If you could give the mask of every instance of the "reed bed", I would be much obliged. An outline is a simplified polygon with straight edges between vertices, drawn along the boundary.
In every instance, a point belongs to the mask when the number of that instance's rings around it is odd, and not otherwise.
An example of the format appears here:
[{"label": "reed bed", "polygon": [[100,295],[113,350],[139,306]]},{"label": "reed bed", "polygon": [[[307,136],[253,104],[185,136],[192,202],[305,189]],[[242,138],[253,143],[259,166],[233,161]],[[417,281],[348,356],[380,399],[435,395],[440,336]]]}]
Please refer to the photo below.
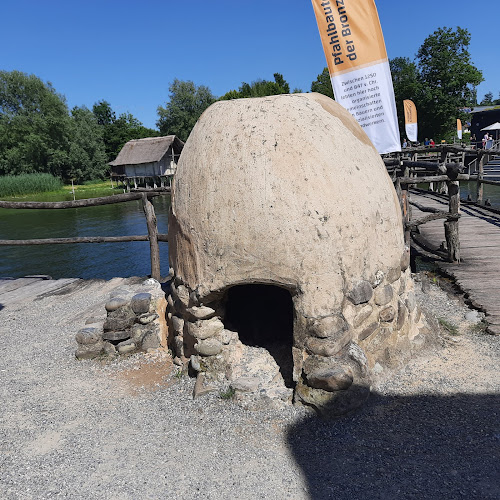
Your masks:
[{"label": "reed bed", "polygon": [[16,176],[0,176],[0,197],[15,196],[40,193],[51,191],[56,191],[62,188],[63,184],[59,178],[47,173],[37,173],[33,174],[23,174]]}]

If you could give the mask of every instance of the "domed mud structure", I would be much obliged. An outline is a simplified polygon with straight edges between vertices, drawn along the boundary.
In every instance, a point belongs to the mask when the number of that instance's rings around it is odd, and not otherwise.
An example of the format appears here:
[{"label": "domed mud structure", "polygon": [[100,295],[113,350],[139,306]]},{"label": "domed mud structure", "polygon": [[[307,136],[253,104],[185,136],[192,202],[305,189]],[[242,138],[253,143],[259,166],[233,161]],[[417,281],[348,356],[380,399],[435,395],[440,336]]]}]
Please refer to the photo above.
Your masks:
[{"label": "domed mud structure", "polygon": [[202,114],[186,143],[175,175],[169,231],[170,262],[175,274],[169,302],[169,320],[177,362],[187,362],[211,384],[230,384],[241,399],[291,400],[312,406],[330,415],[344,414],[358,406],[367,396],[372,379],[405,363],[413,349],[425,343],[424,319],[415,304],[409,267],[409,248],[405,248],[399,201],[381,158],[352,116],[338,104],[323,95],[312,93],[216,102]]}]

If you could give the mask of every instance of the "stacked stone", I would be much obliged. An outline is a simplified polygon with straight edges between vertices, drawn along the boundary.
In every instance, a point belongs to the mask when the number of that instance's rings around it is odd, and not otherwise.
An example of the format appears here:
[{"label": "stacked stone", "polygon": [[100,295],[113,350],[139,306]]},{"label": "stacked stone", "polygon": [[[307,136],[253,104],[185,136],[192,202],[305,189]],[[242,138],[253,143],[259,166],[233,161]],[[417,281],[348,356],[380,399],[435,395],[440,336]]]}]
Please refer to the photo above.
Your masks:
[{"label": "stacked stone", "polygon": [[126,290],[120,290],[113,292],[105,306],[107,316],[103,323],[97,321],[94,317],[88,320],[89,324],[78,332],[75,337],[78,347],[75,354],[78,359],[92,359],[101,355],[116,356],[141,351],[148,352],[159,348],[161,343],[161,324],[165,322],[165,318],[161,318],[162,310],[164,315],[164,308],[161,303],[165,301],[164,295],[158,282],[156,288],[150,292],[143,292],[132,294]]},{"label": "stacked stone", "polygon": [[173,339],[174,363],[178,365],[186,364],[192,356],[195,369],[200,363],[200,357],[217,356],[222,352],[223,346],[229,344],[232,332],[225,330],[224,325],[213,308],[200,304],[195,292],[191,292],[176,277],[176,283],[171,284],[171,293],[167,296],[169,327],[169,331],[173,331]]},{"label": "stacked stone", "polygon": [[416,302],[409,264],[409,249],[404,252],[399,264],[385,272],[379,271],[370,281],[361,279],[353,284],[346,294],[341,313],[327,317],[308,321],[304,343],[304,350],[296,349],[296,367],[302,368],[297,377],[296,401],[312,406],[321,412],[331,416],[343,414],[355,409],[368,397],[371,383],[383,376],[384,372],[403,366],[412,354],[429,340],[430,329]]},{"label": "stacked stone", "polygon": [[[402,367],[417,349],[421,348],[429,338],[429,326],[416,301],[409,263],[409,249],[406,248],[399,263],[384,271],[378,271],[369,279],[352,280],[346,288],[341,306],[329,316],[316,318],[304,317],[296,312],[292,353],[294,362],[295,402],[308,405],[328,416],[345,414],[360,406],[369,395],[371,384],[382,377],[390,370]],[[197,294],[176,277],[172,285],[171,294],[167,297],[169,328],[173,333],[174,362],[179,365],[190,365],[194,371],[203,373],[206,379],[221,383],[229,381],[233,389],[250,392],[262,392],[264,376],[258,377],[238,376],[246,370],[240,367],[247,354],[236,333],[225,329],[222,321],[223,305],[216,301],[211,302],[212,307],[203,304]],[[277,393],[283,399],[282,391],[275,391],[276,386],[265,394]],[[296,306],[301,297],[297,295],[292,298]]]},{"label": "stacked stone", "polygon": [[246,346],[239,340],[238,333],[225,328],[221,318],[222,307],[220,311],[201,303],[195,291],[191,291],[178,277],[171,285],[171,293],[167,297],[167,315],[169,323],[169,332],[173,332],[172,344],[174,356],[174,363],[180,366],[189,366],[191,372],[197,376],[194,397],[215,390],[225,390],[229,387],[234,393],[236,399],[242,402],[243,406],[255,408],[264,400],[266,405],[278,406],[286,402],[291,402],[293,390],[286,388],[278,366],[273,358],[266,349]]}]

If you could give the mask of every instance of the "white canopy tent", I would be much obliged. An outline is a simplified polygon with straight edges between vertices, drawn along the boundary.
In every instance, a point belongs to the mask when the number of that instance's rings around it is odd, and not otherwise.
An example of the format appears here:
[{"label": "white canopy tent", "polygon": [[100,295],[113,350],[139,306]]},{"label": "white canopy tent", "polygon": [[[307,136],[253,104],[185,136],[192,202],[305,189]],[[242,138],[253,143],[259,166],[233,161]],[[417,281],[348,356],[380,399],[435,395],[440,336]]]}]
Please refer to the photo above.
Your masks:
[{"label": "white canopy tent", "polygon": [[494,123],[481,129],[483,131],[491,131],[495,130],[496,132],[496,137],[498,140],[498,136],[500,128],[500,122],[496,122]]}]

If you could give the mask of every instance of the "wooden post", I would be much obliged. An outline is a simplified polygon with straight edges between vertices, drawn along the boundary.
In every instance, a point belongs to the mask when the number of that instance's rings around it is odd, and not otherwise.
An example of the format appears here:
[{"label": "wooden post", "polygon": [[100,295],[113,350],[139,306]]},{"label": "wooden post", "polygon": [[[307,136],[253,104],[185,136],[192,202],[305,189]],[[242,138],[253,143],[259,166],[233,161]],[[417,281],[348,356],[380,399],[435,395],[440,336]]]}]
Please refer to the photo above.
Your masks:
[{"label": "wooden post", "polygon": [[142,193],[143,208],[146,218],[148,232],[150,245],[151,267],[151,277],[159,282],[161,278],[160,273],[160,263],[158,239],[157,221],[153,205],[148,199],[146,193]]},{"label": "wooden post", "polygon": [[449,262],[460,262],[460,249],[458,216],[460,211],[460,194],[459,181],[448,181],[447,184],[449,196],[449,214],[457,216],[455,219],[449,220],[444,223],[445,232],[445,236],[447,244],[448,258]]},{"label": "wooden post", "polygon": [[477,203],[482,204],[483,200],[483,186],[484,186],[482,182],[484,174],[484,155],[481,155],[479,161],[479,165],[477,179],[477,200],[476,198]]}]

